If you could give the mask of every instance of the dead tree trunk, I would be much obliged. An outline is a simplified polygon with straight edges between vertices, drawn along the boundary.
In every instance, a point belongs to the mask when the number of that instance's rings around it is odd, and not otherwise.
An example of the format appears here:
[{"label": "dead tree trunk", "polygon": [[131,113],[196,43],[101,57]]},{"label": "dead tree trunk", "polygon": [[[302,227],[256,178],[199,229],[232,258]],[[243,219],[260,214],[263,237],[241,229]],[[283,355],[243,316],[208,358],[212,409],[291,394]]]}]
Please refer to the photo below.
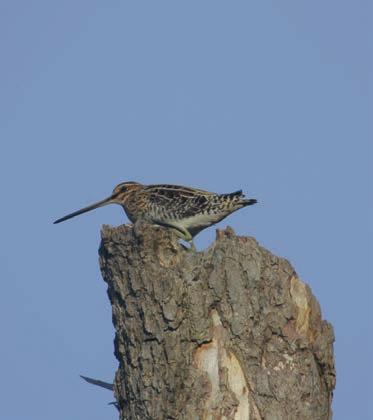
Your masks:
[{"label": "dead tree trunk", "polygon": [[119,365],[114,384],[115,393],[120,411],[120,419],[227,419],[306,420],[331,419],[331,402],[335,381],[333,350],[334,335],[331,325],[322,320],[319,306],[308,286],[301,281],[289,263],[260,247],[253,238],[236,236],[230,228],[218,232],[216,240],[204,253],[184,249],[170,231],[160,227],[143,225],[113,227],[103,226],[100,253],[100,263],[103,276],[108,285],[108,293],[112,306],[115,331],[115,352]]}]

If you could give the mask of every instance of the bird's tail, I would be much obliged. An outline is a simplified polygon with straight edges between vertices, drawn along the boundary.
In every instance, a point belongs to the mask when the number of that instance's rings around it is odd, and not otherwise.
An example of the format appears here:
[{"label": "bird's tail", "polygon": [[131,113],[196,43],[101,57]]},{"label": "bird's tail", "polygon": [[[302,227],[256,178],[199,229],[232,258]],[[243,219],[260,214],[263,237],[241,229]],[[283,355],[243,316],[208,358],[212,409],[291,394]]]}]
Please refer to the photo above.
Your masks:
[{"label": "bird's tail", "polygon": [[225,199],[229,199],[233,201],[242,205],[243,206],[247,206],[252,205],[257,203],[257,200],[255,199],[246,199],[244,194],[243,194],[242,190],[239,190],[234,192],[226,194],[222,194],[222,195]]},{"label": "bird's tail", "polygon": [[255,199],[242,199],[241,202],[244,206],[247,206],[252,205],[257,203],[257,200]]}]

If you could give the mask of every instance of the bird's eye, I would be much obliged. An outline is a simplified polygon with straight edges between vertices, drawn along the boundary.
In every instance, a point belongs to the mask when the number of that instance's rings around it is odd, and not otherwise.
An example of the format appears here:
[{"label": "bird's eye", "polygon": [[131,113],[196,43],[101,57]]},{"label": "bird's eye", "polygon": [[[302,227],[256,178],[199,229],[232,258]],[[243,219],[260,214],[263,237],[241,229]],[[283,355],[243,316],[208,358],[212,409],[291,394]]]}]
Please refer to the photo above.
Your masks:
[{"label": "bird's eye", "polygon": [[113,191],[113,194],[118,194],[122,192],[125,192],[126,190],[126,186],[122,185],[118,185],[118,187],[117,185]]}]

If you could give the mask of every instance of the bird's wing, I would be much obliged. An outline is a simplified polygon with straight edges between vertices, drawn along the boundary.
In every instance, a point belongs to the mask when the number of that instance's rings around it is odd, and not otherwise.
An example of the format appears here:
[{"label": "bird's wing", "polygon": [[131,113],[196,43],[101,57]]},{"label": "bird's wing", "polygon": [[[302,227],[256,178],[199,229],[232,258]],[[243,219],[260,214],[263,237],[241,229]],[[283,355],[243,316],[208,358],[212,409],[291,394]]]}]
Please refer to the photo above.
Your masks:
[{"label": "bird's wing", "polygon": [[151,185],[146,188],[150,202],[166,212],[170,211],[177,214],[178,218],[182,218],[189,217],[207,210],[211,204],[210,198],[216,194],[207,191],[191,188],[181,186],[177,186],[165,184],[166,185]]}]

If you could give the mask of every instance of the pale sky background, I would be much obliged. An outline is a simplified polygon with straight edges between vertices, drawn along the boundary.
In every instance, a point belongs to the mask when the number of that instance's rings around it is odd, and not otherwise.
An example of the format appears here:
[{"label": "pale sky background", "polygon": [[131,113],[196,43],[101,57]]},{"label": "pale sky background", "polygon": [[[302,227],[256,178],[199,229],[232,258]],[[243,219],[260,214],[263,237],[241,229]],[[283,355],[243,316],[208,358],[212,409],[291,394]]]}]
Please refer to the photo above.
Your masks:
[{"label": "pale sky background", "polygon": [[[231,225],[238,234],[255,236],[259,243],[278,255],[288,258],[304,281],[309,284],[321,305],[323,316],[334,325],[336,341],[337,386],[333,404],[335,420],[370,419],[373,390],[372,265],[373,236],[372,213],[372,2],[359,0],[166,1],[1,0],[0,5],[0,171],[1,186],[0,297],[0,420],[97,420],[118,418],[109,392],[82,382],[79,373],[111,381],[117,365],[113,352],[113,331],[110,306],[97,263],[101,224],[119,225],[127,220],[119,206],[106,207],[59,225],[51,224],[56,218],[107,196],[120,181],[135,180],[146,183],[178,183],[224,193],[241,188],[261,203],[236,213],[219,225]],[[198,235],[196,243],[200,250],[212,242],[216,231],[212,228]]]}]

